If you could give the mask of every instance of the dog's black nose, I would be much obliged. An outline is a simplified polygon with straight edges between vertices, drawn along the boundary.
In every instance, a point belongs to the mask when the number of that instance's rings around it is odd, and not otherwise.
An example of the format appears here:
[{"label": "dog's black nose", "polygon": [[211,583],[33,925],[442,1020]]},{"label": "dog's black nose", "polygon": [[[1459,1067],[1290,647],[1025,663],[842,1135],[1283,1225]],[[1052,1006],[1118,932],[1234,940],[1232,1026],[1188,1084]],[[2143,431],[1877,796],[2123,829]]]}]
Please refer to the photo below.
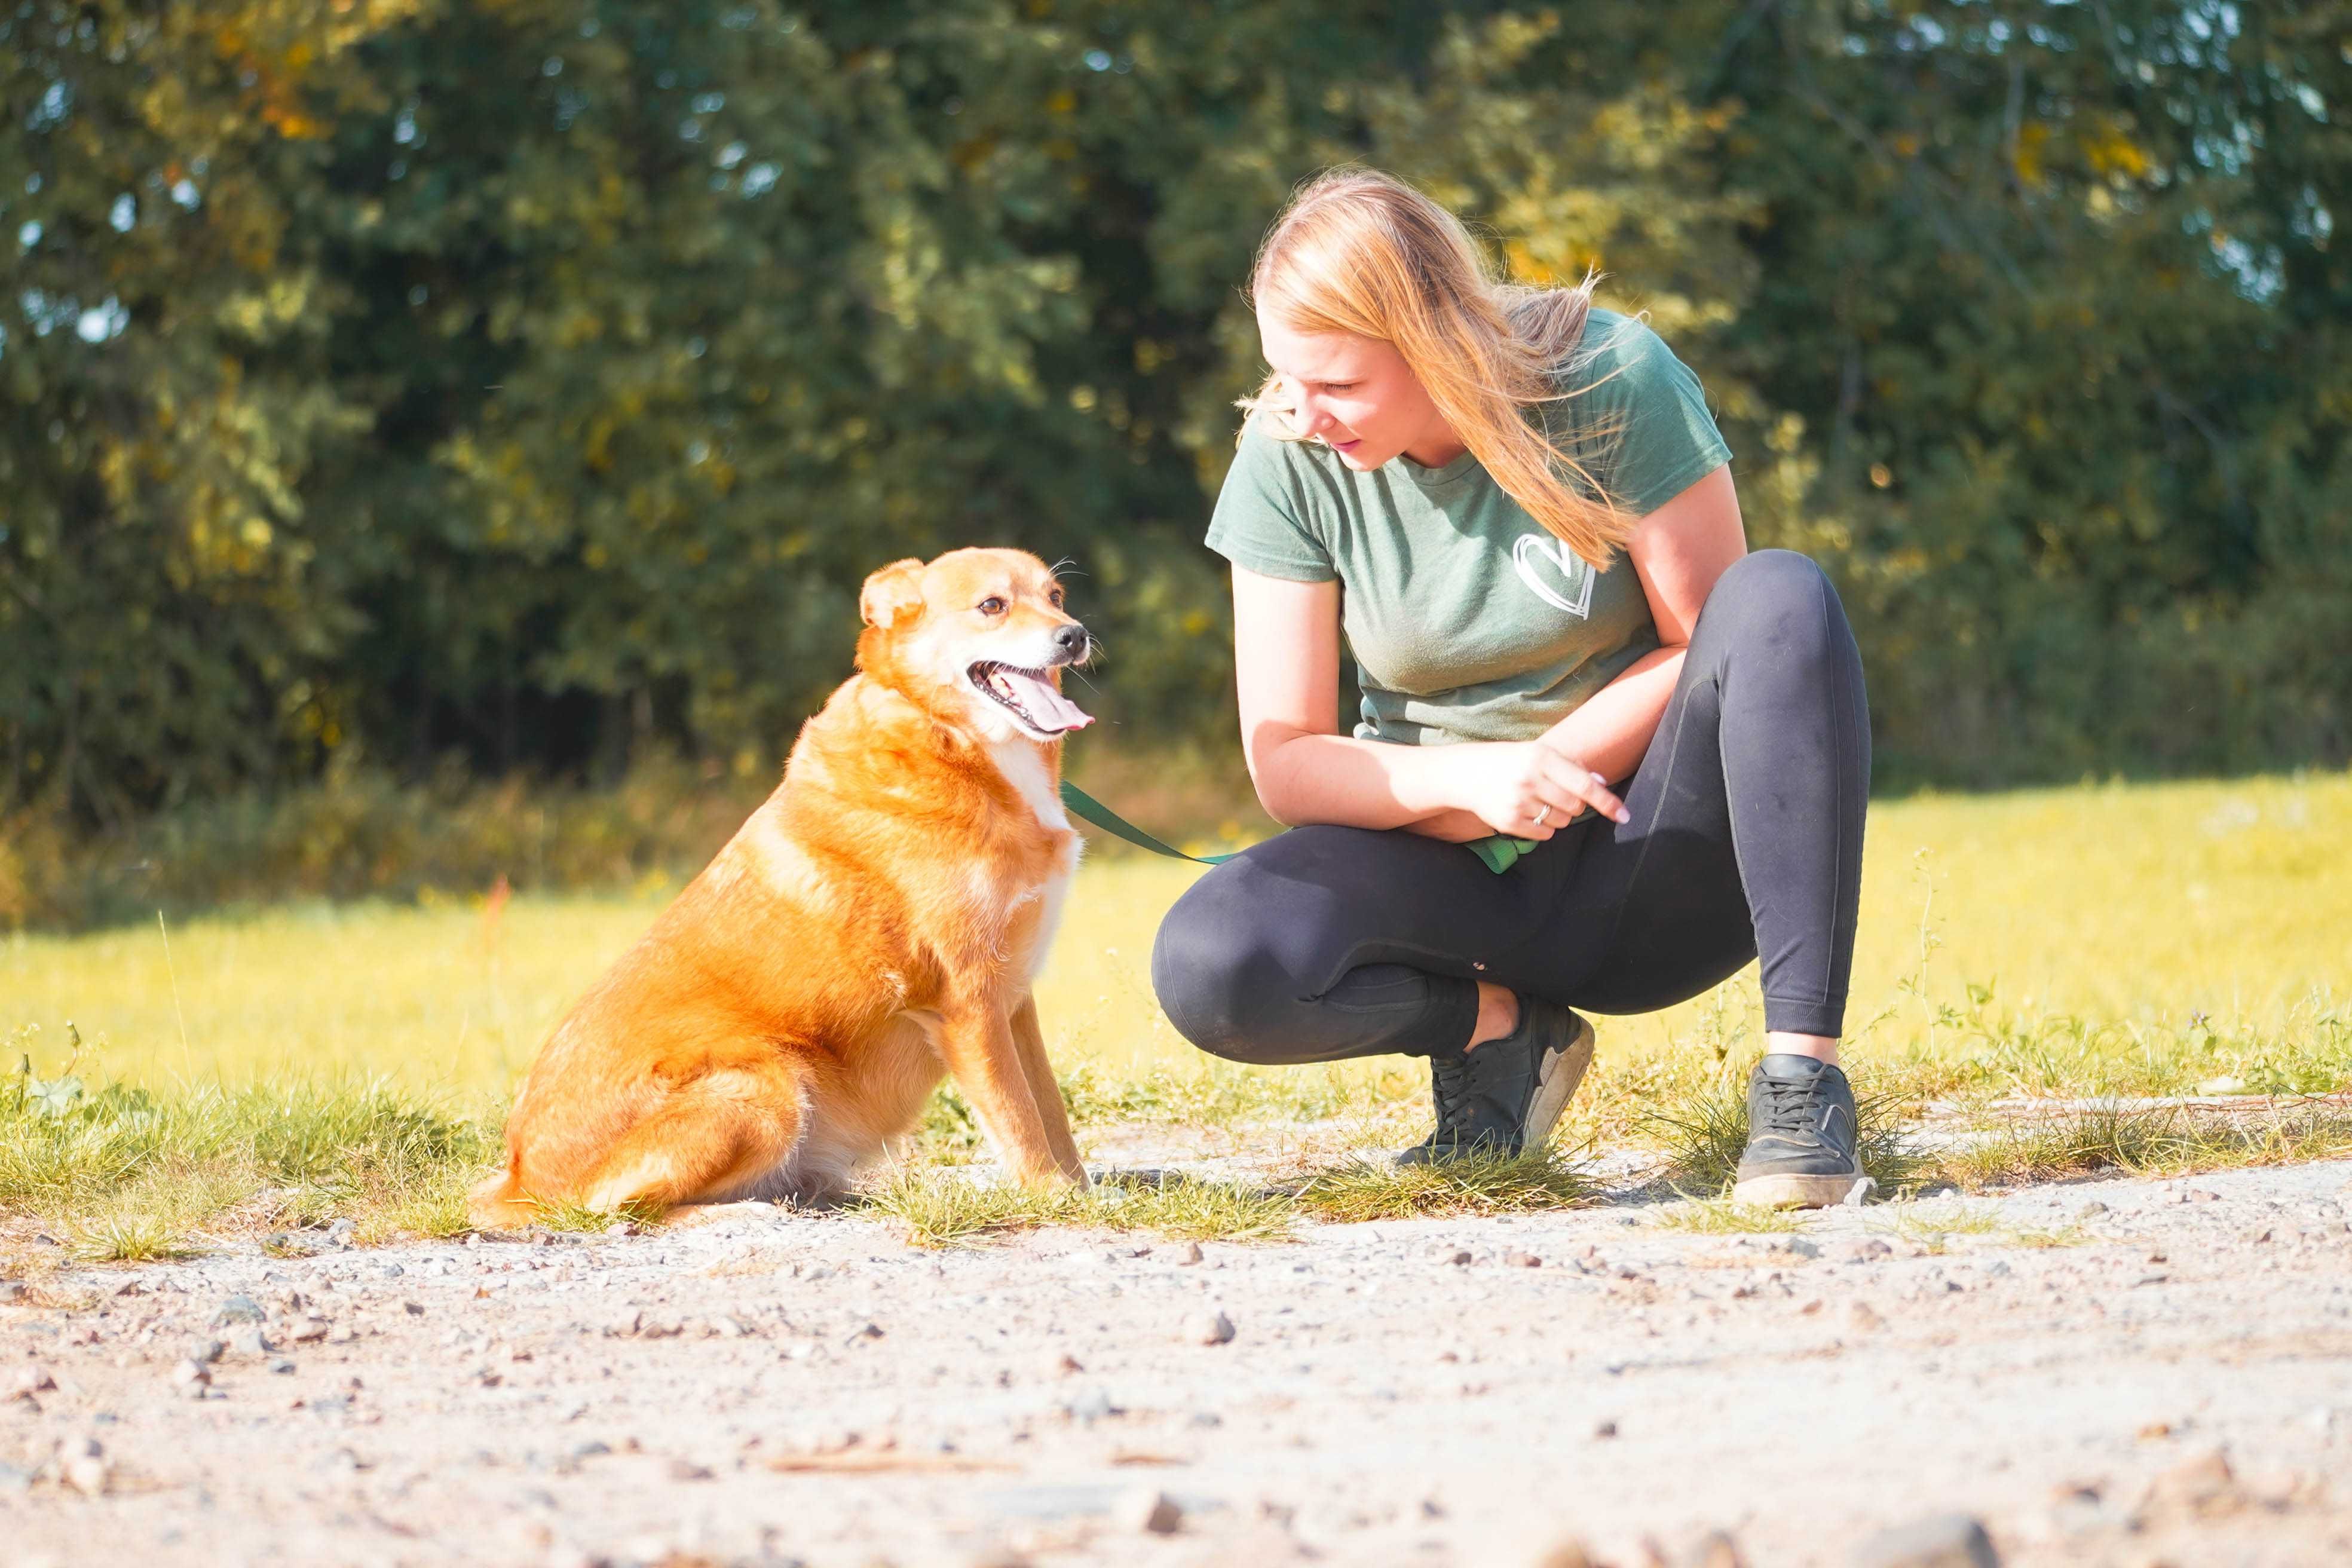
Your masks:
[{"label": "dog's black nose", "polygon": [[1055,628],[1052,635],[1052,642],[1058,654],[1066,661],[1075,662],[1086,657],[1089,644],[1089,636],[1082,625],[1067,624]]}]

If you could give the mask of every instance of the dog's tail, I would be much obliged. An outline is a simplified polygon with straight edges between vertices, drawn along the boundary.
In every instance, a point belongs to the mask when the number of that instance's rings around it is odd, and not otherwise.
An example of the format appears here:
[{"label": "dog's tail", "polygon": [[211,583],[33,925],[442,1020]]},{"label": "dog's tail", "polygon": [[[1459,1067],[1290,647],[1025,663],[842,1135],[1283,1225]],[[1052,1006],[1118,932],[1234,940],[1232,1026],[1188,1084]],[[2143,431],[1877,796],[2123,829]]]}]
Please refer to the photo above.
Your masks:
[{"label": "dog's tail", "polygon": [[505,1167],[472,1188],[468,1195],[468,1218],[478,1230],[500,1230],[523,1228],[537,1220],[539,1206],[522,1189],[520,1181],[520,1152],[510,1145]]}]

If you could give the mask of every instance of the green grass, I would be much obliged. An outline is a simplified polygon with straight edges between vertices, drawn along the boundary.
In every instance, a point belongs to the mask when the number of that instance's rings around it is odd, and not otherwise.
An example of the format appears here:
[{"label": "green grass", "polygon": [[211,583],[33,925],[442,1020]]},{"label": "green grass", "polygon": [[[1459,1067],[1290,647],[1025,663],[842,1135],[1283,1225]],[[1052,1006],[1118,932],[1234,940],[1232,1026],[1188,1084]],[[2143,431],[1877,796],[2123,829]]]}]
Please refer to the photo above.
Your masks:
[{"label": "green grass", "polygon": [[[2352,1014],[2341,935],[2352,920],[2352,777],[2318,775],[1882,801],[1873,806],[1846,1058],[1867,1103],[1865,1162],[1887,1195],[1945,1181],[1968,1189],[2108,1171],[2162,1173],[2352,1152],[2352,1114],[2323,1106],[2250,1121],[2120,1111],[2018,1123],[1964,1151],[1924,1163],[1902,1135],[1929,1101],[1997,1127],[1996,1099],[2179,1095],[2205,1087],[2308,1096],[2352,1087]],[[0,1219],[43,1223],[96,1255],[185,1247],[354,1217],[361,1240],[464,1230],[464,1189],[495,1157],[498,1121],[520,1069],[562,1011],[651,921],[670,888],[651,884],[612,897],[520,897],[499,910],[474,893],[427,890],[413,903],[301,904],[81,935],[0,937],[0,1076],[21,1052],[27,1070],[0,1079]],[[1153,929],[1200,868],[1130,857],[1084,868],[1039,993],[1047,1037],[1083,1144],[1114,1125],[1154,1127],[1186,1152],[1308,1153],[1334,1145],[1400,1147],[1426,1131],[1426,1068],[1403,1058],[1265,1070],[1209,1059],[1182,1043],[1151,1001],[1147,971]],[[1691,1003],[1642,1018],[1600,1020],[1600,1057],[1559,1135],[1567,1145],[1655,1149],[1687,1194],[1721,1194],[1745,1136],[1739,1089],[1762,1037],[1753,970]],[[939,1199],[924,1226],[961,1235],[1030,1222],[1246,1234],[1273,1226],[1268,1198],[1167,1191],[1047,1213],[985,1189]],[[1293,1217],[1497,1210],[1505,1197],[1406,1190],[1395,1174],[1370,1168],[1332,1173],[1282,1199]],[[966,1107],[950,1091],[930,1105],[916,1145],[917,1168],[992,1162]],[[1530,1201],[1577,1202],[1572,1183]]]},{"label": "green grass", "polygon": [[1325,1222],[1346,1223],[1433,1216],[1486,1216],[1584,1206],[1600,1200],[1601,1185],[1573,1157],[1549,1149],[1523,1155],[1476,1155],[1437,1164],[1394,1165],[1385,1160],[1354,1159],[1315,1173],[1297,1188],[1297,1202],[1301,1209]]},{"label": "green grass", "polygon": [[208,1226],[236,1235],[315,1226],[341,1214],[352,1216],[364,1235],[436,1233],[432,1215],[495,1150],[493,1131],[477,1121],[447,1116],[384,1084],[311,1081],[273,1089],[203,1085],[158,1092],[117,1082],[92,1089],[70,1072],[39,1079],[22,1067],[0,1084],[0,1213],[52,1220],[68,1233],[78,1252],[96,1259],[133,1261],[199,1249]]}]

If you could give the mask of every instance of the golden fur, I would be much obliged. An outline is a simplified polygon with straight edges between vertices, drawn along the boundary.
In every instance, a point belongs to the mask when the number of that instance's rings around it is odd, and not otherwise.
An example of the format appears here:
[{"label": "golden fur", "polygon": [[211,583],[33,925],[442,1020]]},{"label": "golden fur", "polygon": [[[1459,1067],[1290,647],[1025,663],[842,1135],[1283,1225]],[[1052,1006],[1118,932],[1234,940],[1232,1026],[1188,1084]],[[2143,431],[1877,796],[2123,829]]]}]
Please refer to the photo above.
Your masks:
[{"label": "golden fur", "polygon": [[[956,1081],[1011,1173],[1026,1184],[1086,1183],[1030,994],[1081,849],[1058,802],[1060,737],[978,687],[988,660],[1058,689],[1058,667],[1088,648],[1044,563],[1015,550],[965,550],[882,568],[865,585],[856,673],[803,729],[777,790],[554,1030],[530,1068],[509,1121],[505,1167],[471,1194],[477,1225],[527,1224],[540,1201],[570,1200],[598,1209],[830,1193],[912,1126],[943,1070]],[[1059,698],[1035,698],[1068,729],[1087,721]]]}]

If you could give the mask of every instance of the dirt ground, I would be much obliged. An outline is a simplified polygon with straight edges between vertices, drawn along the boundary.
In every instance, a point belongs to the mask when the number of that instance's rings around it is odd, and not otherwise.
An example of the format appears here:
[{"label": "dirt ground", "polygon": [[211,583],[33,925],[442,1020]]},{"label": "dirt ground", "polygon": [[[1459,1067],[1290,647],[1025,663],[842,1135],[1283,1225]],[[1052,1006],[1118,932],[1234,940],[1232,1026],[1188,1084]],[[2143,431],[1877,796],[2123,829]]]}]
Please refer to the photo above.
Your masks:
[{"label": "dirt ground", "polygon": [[1040,1232],[948,1252],[914,1249],[877,1221],[740,1205],[656,1233],[266,1255],[257,1247],[134,1268],[40,1268],[38,1241],[0,1294],[0,1564],[782,1563],[835,1565],[1266,1563],[1536,1564],[1570,1538],[1616,1563],[1712,1562],[1692,1543],[1721,1530],[1751,1565],[1853,1563],[1877,1531],[1953,1510],[1979,1519],[2009,1564],[2308,1564],[2352,1563],[2352,1164],[2331,1163],[2166,1181],[2099,1180],[1914,1207],[1999,1228],[1940,1234],[1885,1206],[1829,1212],[1798,1236],[1708,1236],[1667,1229],[1643,1201],[1538,1216],[1320,1226],[1285,1245],[1181,1244],[1100,1233]]}]

